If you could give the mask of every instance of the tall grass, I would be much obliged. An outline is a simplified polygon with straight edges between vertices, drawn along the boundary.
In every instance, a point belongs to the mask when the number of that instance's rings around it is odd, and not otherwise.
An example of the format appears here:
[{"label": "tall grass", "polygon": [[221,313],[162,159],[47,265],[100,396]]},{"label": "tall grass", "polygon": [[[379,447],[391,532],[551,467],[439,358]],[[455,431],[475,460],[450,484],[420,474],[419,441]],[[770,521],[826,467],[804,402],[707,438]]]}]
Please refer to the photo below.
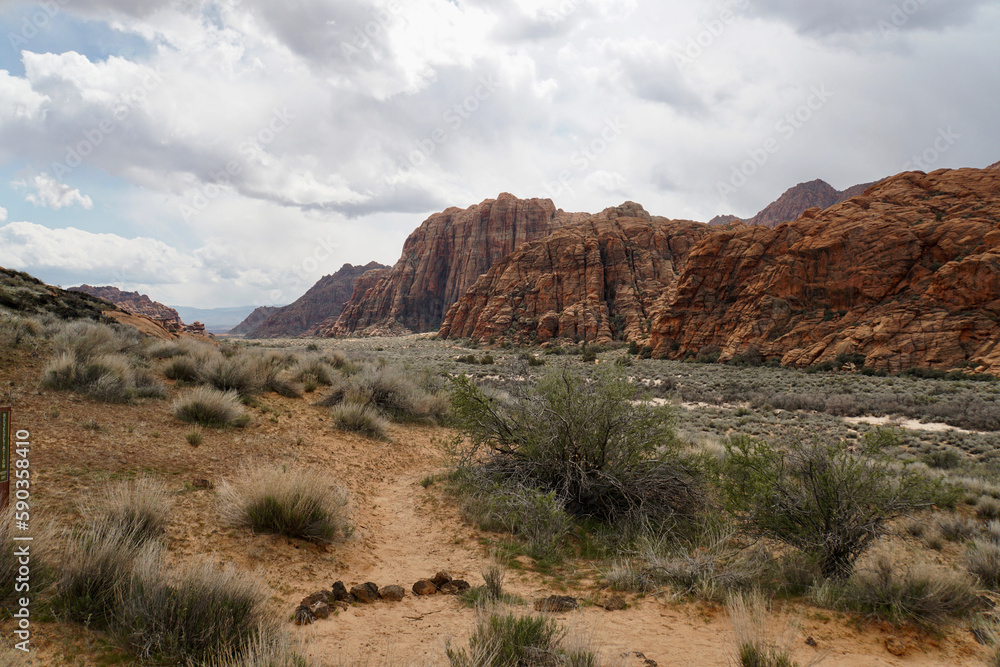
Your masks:
[{"label": "tall grass", "polygon": [[767,628],[768,611],[767,602],[761,592],[755,590],[731,595],[726,604],[734,644],[730,658],[731,662],[742,667],[793,667],[797,664],[791,660],[789,636],[772,638]]},{"label": "tall grass", "polygon": [[347,507],[348,497],[346,490],[330,483],[328,478],[316,472],[273,465],[245,467],[234,480],[224,482],[218,492],[221,512],[226,523],[235,527],[249,528],[256,532],[279,534],[320,543],[329,543],[350,532]]},{"label": "tall grass", "polygon": [[454,649],[449,645],[445,651],[451,667],[597,667],[601,664],[598,653],[583,642],[567,641],[568,633],[556,620],[542,616],[524,615],[484,607],[477,615],[476,625],[467,648]]},{"label": "tall grass", "polygon": [[95,528],[112,526],[133,538],[139,544],[157,539],[163,535],[169,522],[171,502],[165,488],[161,482],[150,477],[144,476],[120,482],[107,488],[98,495],[95,501],[84,510],[93,519]]},{"label": "tall grass", "polygon": [[198,386],[187,394],[176,399],[173,405],[173,414],[179,419],[186,422],[198,424],[202,426],[216,428],[239,427],[245,426],[249,422],[249,418],[240,402],[238,394],[234,391],[223,392],[211,387]]}]

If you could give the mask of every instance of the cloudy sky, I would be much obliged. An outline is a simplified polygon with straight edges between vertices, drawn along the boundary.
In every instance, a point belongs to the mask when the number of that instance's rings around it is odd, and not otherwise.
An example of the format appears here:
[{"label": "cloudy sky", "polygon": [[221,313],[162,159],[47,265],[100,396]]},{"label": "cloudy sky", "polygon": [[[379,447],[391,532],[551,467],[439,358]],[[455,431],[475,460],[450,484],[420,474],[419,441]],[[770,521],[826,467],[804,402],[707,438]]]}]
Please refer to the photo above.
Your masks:
[{"label": "cloudy sky", "polygon": [[429,214],[450,206],[465,207],[506,191],[521,197],[551,197],[561,209],[594,212],[626,200],[640,201],[653,214],[706,221],[721,212],[749,217],[795,183],[821,177],[839,189],[910,169],[988,165],[1000,159],[1000,2],[992,0],[288,0],[49,0],[38,4],[0,0],[0,265],[26,270],[53,284],[112,284],[172,304],[204,307],[285,304],[344,263],[396,262],[405,237]]}]

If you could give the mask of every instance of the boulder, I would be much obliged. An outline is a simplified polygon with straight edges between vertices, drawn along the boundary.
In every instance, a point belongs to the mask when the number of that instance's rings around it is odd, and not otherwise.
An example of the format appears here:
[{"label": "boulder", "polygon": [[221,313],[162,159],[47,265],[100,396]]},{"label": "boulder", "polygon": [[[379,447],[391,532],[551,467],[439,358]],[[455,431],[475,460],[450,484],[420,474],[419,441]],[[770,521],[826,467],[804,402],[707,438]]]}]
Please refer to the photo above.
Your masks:
[{"label": "boulder", "polygon": [[362,603],[369,604],[374,602],[379,599],[379,590],[377,585],[371,582],[353,586],[350,591],[355,600]]},{"label": "boulder", "polygon": [[403,600],[405,596],[405,591],[403,587],[398,585],[389,585],[380,589],[379,594],[381,599],[392,602],[397,602]]},{"label": "boulder", "polygon": [[579,605],[577,599],[569,596],[563,596],[553,595],[546,598],[536,600],[534,605],[535,611],[550,612],[564,612],[576,610]]},{"label": "boulder", "polygon": [[437,586],[429,580],[423,579],[425,580],[420,580],[414,583],[412,587],[412,592],[416,595],[421,596],[432,595],[438,592]]}]

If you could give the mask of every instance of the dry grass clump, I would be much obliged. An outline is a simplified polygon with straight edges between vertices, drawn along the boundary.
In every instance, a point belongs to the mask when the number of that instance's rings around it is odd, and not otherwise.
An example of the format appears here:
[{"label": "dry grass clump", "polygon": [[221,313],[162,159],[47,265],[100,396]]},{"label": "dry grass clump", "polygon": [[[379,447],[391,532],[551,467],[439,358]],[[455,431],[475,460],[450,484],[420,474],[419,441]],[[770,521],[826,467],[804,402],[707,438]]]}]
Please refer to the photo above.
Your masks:
[{"label": "dry grass clump", "polygon": [[355,402],[344,402],[332,408],[330,413],[335,427],[342,430],[358,433],[370,438],[383,440],[387,438],[388,421],[380,415],[378,411],[368,405]]},{"label": "dry grass clump", "polygon": [[566,511],[565,504],[555,493],[522,486],[505,487],[492,481],[487,477],[477,478],[477,470],[467,470],[459,475],[465,478],[462,482],[464,489],[461,508],[465,518],[482,530],[511,533],[525,539],[527,552],[532,558],[540,559],[555,556],[573,527],[573,520]]},{"label": "dry grass clump", "polygon": [[733,637],[733,647],[730,658],[731,662],[742,667],[793,667],[797,664],[790,657],[790,634],[776,639],[772,638],[767,630],[768,606],[766,600],[761,592],[754,590],[729,596],[726,603],[727,612]]},{"label": "dry grass clump", "polygon": [[448,400],[444,394],[427,391],[405,372],[383,365],[367,365],[358,373],[334,381],[331,393],[318,403],[323,406],[332,407],[346,402],[366,406],[377,411],[386,418],[396,422],[436,423],[444,419],[448,410]]},{"label": "dry grass clump", "polygon": [[14,537],[32,536],[30,547],[31,555],[31,576],[30,585],[33,596],[46,589],[51,582],[50,562],[53,555],[50,551],[55,540],[50,527],[37,516],[32,515],[32,531],[28,533],[15,530],[15,517],[16,509],[13,504],[0,511],[0,606],[4,606],[8,601],[22,596],[23,592],[15,591],[16,580],[19,574],[20,565],[14,554],[16,545],[25,543],[15,543]]},{"label": "dry grass clump", "polygon": [[260,581],[230,567],[222,569],[208,560],[188,567],[173,575],[167,574],[161,550],[146,550],[137,559],[130,577],[121,591],[114,617],[113,632],[141,658],[185,664],[204,664],[210,661],[231,660],[241,657],[246,647],[258,644],[275,645],[280,634],[276,621],[266,608],[266,596]]},{"label": "dry grass clump", "polygon": [[445,650],[451,667],[594,667],[598,667],[601,663],[597,653],[588,647],[574,646],[567,639],[567,631],[553,619],[540,616],[525,615],[494,610],[483,610],[477,616],[476,625],[467,648],[454,649],[449,645]]},{"label": "dry grass clump", "polygon": [[170,510],[172,503],[163,484],[154,478],[143,476],[110,486],[100,493],[92,504],[84,509],[84,514],[90,517],[95,531],[113,526],[115,531],[132,537],[139,545],[162,537],[169,522]]},{"label": "dry grass clump", "polygon": [[139,397],[162,398],[166,396],[166,388],[145,369],[137,367],[134,359],[122,354],[108,353],[84,357],[73,351],[62,351],[45,365],[42,378],[42,386],[59,391],[77,391],[97,400],[115,403],[124,403]]},{"label": "dry grass clump", "polygon": [[977,522],[969,518],[963,517],[956,513],[950,513],[948,514],[941,514],[936,517],[935,524],[940,535],[946,540],[955,542],[962,541],[969,539],[977,532],[978,528]]},{"label": "dry grass clump", "polygon": [[231,526],[251,529],[255,532],[278,534],[319,543],[329,543],[352,532],[348,522],[348,495],[345,489],[329,483],[328,478],[316,472],[277,465],[244,468],[234,480],[223,483],[218,493],[221,512],[226,523]]},{"label": "dry grass clump", "polygon": [[174,401],[173,410],[174,416],[183,421],[213,428],[242,427],[249,423],[249,418],[240,402],[238,394],[234,391],[223,392],[211,387],[200,386]]},{"label": "dry grass clump", "polygon": [[975,539],[967,550],[965,558],[968,571],[976,577],[982,585],[994,590],[1000,589],[1000,544],[990,539]]},{"label": "dry grass clump", "polygon": [[179,355],[171,358],[164,364],[162,369],[165,377],[169,379],[182,382],[193,383],[199,381],[200,375],[197,361],[192,357],[185,355]]},{"label": "dry grass clump", "polygon": [[847,608],[896,623],[913,623],[927,627],[934,627],[953,619],[965,616],[978,606],[977,592],[968,577],[956,572],[924,566],[912,569],[900,565],[887,554],[880,554],[869,567],[857,570],[839,590],[840,603]]},{"label": "dry grass clump", "polygon": [[992,520],[1000,518],[1000,500],[989,496],[983,496],[977,501],[975,508],[975,512],[980,519],[988,520]]}]

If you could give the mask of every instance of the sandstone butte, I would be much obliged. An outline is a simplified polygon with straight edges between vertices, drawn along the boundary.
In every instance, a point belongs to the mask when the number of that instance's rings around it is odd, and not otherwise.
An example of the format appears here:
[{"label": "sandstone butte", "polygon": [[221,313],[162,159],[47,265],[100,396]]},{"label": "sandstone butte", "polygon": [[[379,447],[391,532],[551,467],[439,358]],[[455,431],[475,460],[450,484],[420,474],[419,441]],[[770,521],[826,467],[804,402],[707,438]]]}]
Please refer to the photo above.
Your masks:
[{"label": "sandstone butte", "polygon": [[544,343],[554,338],[609,342],[614,338],[639,340],[647,336],[658,302],[670,298],[691,249],[713,229],[706,224],[651,217],[640,205],[628,202],[578,223],[562,227],[543,239],[528,243],[492,267],[450,308],[438,335],[444,338],[509,339],[523,342]]},{"label": "sandstone butte", "polygon": [[406,239],[400,260],[363,292],[356,290],[333,325],[323,329],[324,335],[381,334],[432,331],[439,327],[448,308],[469,289],[479,276],[522,244],[545,236],[565,224],[584,218],[587,214],[570,214],[556,209],[550,199],[518,199],[507,192],[464,210],[453,207],[429,217]]},{"label": "sandstone butte", "polygon": [[296,301],[273,312],[263,321],[245,335],[249,338],[261,338],[292,337],[306,334],[329,318],[336,318],[341,312],[344,305],[353,294],[356,281],[367,272],[388,268],[376,262],[371,262],[365,266],[345,264],[335,273],[323,277]]},{"label": "sandstone butte", "polygon": [[77,287],[70,287],[69,291],[80,292],[109,302],[130,313],[147,317],[156,320],[172,321],[181,324],[180,316],[176,310],[158,302],[152,300],[146,295],[135,292],[125,292],[113,286],[96,287],[85,284]]},{"label": "sandstone butte", "polygon": [[822,180],[816,180],[799,184],[787,190],[774,202],[763,209],[755,216],[746,221],[748,225],[760,225],[768,227],[774,227],[783,222],[795,220],[805,211],[814,207],[825,209],[862,193],[874,183],[855,185],[841,192]]},{"label": "sandstone butte", "polygon": [[863,194],[826,209],[810,208],[798,219],[772,228],[734,224],[723,227],[651,217],[636,204],[627,203],[527,244],[493,267],[450,308],[439,333],[443,337],[545,342],[556,337],[604,342],[617,338],[651,343],[657,357],[682,358],[712,345],[722,349],[722,361],[752,349],[793,366],[806,366],[849,352],[866,355],[868,365],[895,371],[912,366],[971,367],[1000,373],[1000,170],[961,169],[903,173],[872,186]]},{"label": "sandstone butte", "polygon": [[754,347],[765,357],[779,357],[784,365],[805,366],[830,359],[841,353],[865,354],[867,365],[894,371],[916,366],[951,368],[966,366],[1000,373],[1000,170],[962,169],[902,173],[871,187],[864,194],[824,210],[810,209],[798,219],[772,229],[738,225],[708,234],[689,254],[674,294],[653,319],[651,340],[655,356],[680,358],[708,346],[720,347],[722,361]]}]

